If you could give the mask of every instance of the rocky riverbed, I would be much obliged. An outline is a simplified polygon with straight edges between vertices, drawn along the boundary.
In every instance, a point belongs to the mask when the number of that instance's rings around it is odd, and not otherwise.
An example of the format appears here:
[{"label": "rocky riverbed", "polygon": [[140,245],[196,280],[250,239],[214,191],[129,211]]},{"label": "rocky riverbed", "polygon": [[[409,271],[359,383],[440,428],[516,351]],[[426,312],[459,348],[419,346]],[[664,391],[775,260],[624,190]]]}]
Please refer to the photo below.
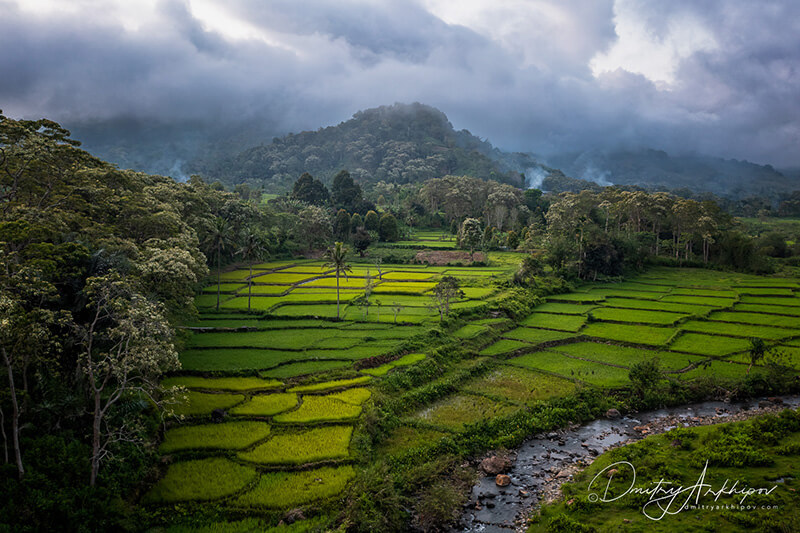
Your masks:
[{"label": "rocky riverbed", "polygon": [[489,454],[479,461],[480,480],[473,488],[458,525],[453,531],[496,533],[525,530],[529,516],[540,504],[559,498],[561,484],[572,479],[573,475],[590,464],[596,456],[614,447],[630,443],[652,434],[662,433],[676,427],[689,427],[741,420],[791,407],[800,407],[800,396],[762,398],[747,402],[732,403],[713,401],[622,416],[619,412],[613,409],[608,411],[605,418],[582,425],[575,424],[560,430],[534,436],[512,452],[505,454]]}]

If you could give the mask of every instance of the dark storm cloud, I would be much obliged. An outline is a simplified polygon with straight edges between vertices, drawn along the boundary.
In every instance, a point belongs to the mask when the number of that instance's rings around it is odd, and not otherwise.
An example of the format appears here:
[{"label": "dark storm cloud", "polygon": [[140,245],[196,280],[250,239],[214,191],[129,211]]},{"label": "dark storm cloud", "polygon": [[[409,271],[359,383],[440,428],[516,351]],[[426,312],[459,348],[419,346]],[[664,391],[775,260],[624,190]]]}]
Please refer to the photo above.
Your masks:
[{"label": "dark storm cloud", "polygon": [[[571,0],[562,2],[459,2],[466,15],[448,19],[445,2],[303,1],[232,0],[219,6],[262,34],[263,38],[236,39],[215,31],[195,14],[191,4],[175,0],[160,2],[138,30],[125,29],[119,20],[98,15],[98,7],[38,15],[1,1],[0,38],[0,106],[9,116],[48,116],[70,124],[127,119],[153,123],[192,124],[193,130],[262,119],[277,133],[310,129],[344,120],[359,109],[396,102],[420,101],[442,108],[457,128],[466,128],[504,148],[545,153],[646,145],[684,153],[693,151],[784,165],[800,165],[800,117],[798,57],[800,53],[800,4],[793,2],[692,2]],[[621,45],[626,53],[636,52],[637,43],[625,43],[623,22],[634,18],[654,45],[676,48],[671,82],[665,85],[623,68],[593,75],[591,60]],[[712,44],[685,51],[686,28],[701,28]]]}]

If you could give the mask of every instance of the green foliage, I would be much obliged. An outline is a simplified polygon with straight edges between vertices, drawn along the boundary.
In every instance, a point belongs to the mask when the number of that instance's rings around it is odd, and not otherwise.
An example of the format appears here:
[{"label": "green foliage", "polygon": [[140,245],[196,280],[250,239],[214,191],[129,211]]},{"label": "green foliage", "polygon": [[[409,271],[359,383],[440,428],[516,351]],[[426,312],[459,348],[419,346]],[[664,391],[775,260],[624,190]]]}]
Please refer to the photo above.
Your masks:
[{"label": "green foliage", "polygon": [[340,209],[336,215],[333,224],[333,234],[335,239],[342,241],[348,240],[350,236],[351,226],[350,215],[344,209]]},{"label": "green foliage", "polygon": [[[359,256],[363,257],[366,250],[372,242],[372,238],[370,234],[362,227],[358,227],[353,234],[351,238],[355,249],[359,254]],[[356,213],[354,217],[358,216]]]},{"label": "green foliage", "polygon": [[334,207],[338,209],[343,209],[346,211],[353,212],[357,210],[362,199],[362,191],[360,186],[356,184],[350,174],[345,170],[341,170],[333,178],[331,189],[331,197]]},{"label": "green foliage", "polygon": [[451,172],[484,178],[489,176],[522,185],[519,173],[500,170],[499,164],[486,155],[493,149],[488,143],[464,131],[458,132],[453,129],[446,116],[435,108],[416,103],[378,107],[358,112],[349,120],[339,125],[275,139],[272,143],[248,149],[222,165],[209,165],[198,169],[204,174],[231,183],[249,182],[256,186],[264,185],[270,191],[282,191],[290,188],[297,176],[304,172],[310,172],[326,181],[343,168],[358,169],[357,180],[370,185],[415,183]]},{"label": "green foliage", "polygon": [[346,492],[344,513],[355,532],[371,533],[377,531],[389,533],[403,530],[404,518],[402,511],[402,501],[400,492],[396,486],[390,469],[385,463],[380,462],[359,470]]},{"label": "green foliage", "polygon": [[293,185],[291,197],[299,201],[305,202],[314,205],[323,206],[327,204],[330,198],[330,194],[328,190],[322,182],[314,178],[309,173],[304,172]]},{"label": "green foliage", "polygon": [[748,356],[750,361],[750,366],[748,369],[748,373],[753,365],[758,364],[764,357],[766,355],[767,347],[763,339],[759,338],[750,338],[750,344],[748,352]]},{"label": "green foliage", "polygon": [[377,213],[373,210],[369,210],[365,215],[364,222],[365,230],[370,231],[377,232],[379,228],[380,219]]},{"label": "green foliage", "polygon": [[381,216],[378,229],[379,237],[382,242],[393,242],[399,240],[399,230],[396,218],[391,213],[386,213]]},{"label": "green foliage", "polygon": [[[677,530],[750,531],[754,529],[774,531],[791,530],[797,517],[795,510],[800,499],[794,490],[786,490],[781,483],[768,495],[753,493],[743,498],[743,494],[723,491],[715,498],[714,493],[698,496],[697,505],[736,506],[740,504],[754,506],[745,513],[741,511],[705,513],[699,516],[690,512],[671,513],[660,520],[650,520],[642,516],[642,506],[648,499],[631,494],[612,502],[592,505],[586,498],[590,483],[602,470],[619,461],[628,461],[636,466],[635,487],[645,488],[650,480],[664,479],[676,486],[688,487],[696,483],[701,471],[708,465],[703,481],[716,492],[727,481],[727,488],[735,481],[738,487],[771,489],[777,478],[784,478],[783,483],[792,483],[786,476],[797,459],[782,455],[781,451],[797,440],[798,420],[796,412],[787,409],[779,416],[767,415],[743,422],[691,428],[678,428],[608,452],[597,458],[591,466],[575,476],[575,483],[563,485],[564,500],[542,506],[541,516],[528,531],[552,531],[551,523],[566,531],[579,531],[578,523],[597,532],[618,529],[621,522],[627,519],[630,528],[645,527],[649,530],[664,532]],[[618,494],[631,484],[631,476],[622,469],[610,483],[610,494]],[[661,512],[654,507],[656,517]],[[776,513],[775,505],[782,511]]]},{"label": "green foliage", "polygon": [[664,377],[658,357],[635,362],[630,368],[629,377],[634,389],[640,396],[644,396],[645,393],[655,388]]},{"label": "green foliage", "polygon": [[474,218],[465,218],[459,229],[458,240],[460,246],[470,251],[471,256],[476,248],[480,246],[482,235],[480,221]]}]

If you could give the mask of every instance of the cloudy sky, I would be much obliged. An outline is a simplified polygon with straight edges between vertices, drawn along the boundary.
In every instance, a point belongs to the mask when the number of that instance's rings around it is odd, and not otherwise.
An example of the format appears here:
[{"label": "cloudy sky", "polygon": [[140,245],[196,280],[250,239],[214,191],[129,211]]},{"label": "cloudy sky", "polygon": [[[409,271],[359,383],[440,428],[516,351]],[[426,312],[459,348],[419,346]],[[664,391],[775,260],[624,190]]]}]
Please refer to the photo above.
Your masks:
[{"label": "cloudy sky", "polygon": [[457,129],[465,128],[505,149],[546,153],[644,145],[676,152],[695,152],[785,166],[800,166],[800,1],[669,0],[185,0],[0,0],[0,107],[7,116],[28,118],[51,117],[69,126],[129,120],[202,127],[248,119],[269,123],[276,134],[335,124],[364,108],[397,102],[423,102],[442,109]]}]

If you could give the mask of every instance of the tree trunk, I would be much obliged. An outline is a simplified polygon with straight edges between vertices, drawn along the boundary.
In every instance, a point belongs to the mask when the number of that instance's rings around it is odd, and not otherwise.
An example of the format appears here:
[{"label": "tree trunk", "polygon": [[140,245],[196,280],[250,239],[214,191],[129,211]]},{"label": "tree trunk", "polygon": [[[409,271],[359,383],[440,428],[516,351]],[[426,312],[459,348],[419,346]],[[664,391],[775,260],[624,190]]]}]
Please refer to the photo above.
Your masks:
[{"label": "tree trunk", "polygon": [[220,303],[221,278],[221,247],[218,243],[217,250],[217,254],[218,286],[217,295],[216,310],[219,311]]},{"label": "tree trunk", "polygon": [[7,370],[10,391],[10,395],[12,406],[12,440],[14,449],[15,459],[18,473],[18,477],[21,481],[25,473],[21,455],[21,451],[19,441],[19,418],[20,414],[14,379],[13,370],[9,356],[4,347],[0,347]]},{"label": "tree trunk", "polygon": [[657,224],[656,224],[654,228],[655,238],[655,256],[658,257],[659,253],[660,238],[659,237],[659,228]]},{"label": "tree trunk", "polygon": [[337,266],[336,273],[337,295],[337,320],[341,319],[340,318],[340,290],[339,273],[339,269]]},{"label": "tree trunk", "polygon": [[95,486],[99,469],[100,457],[100,437],[101,415],[101,401],[100,392],[95,389],[94,398],[93,429],[92,442],[92,454],[91,465],[90,486]]},{"label": "tree trunk", "polygon": [[252,280],[252,265],[251,263],[249,268],[248,287],[248,312],[251,311],[251,302]]},{"label": "tree trunk", "polygon": [[2,432],[3,441],[4,457],[4,464],[8,464],[9,460],[8,441],[5,429],[5,417],[3,409],[2,411],[2,406],[0,406],[0,432]]}]

